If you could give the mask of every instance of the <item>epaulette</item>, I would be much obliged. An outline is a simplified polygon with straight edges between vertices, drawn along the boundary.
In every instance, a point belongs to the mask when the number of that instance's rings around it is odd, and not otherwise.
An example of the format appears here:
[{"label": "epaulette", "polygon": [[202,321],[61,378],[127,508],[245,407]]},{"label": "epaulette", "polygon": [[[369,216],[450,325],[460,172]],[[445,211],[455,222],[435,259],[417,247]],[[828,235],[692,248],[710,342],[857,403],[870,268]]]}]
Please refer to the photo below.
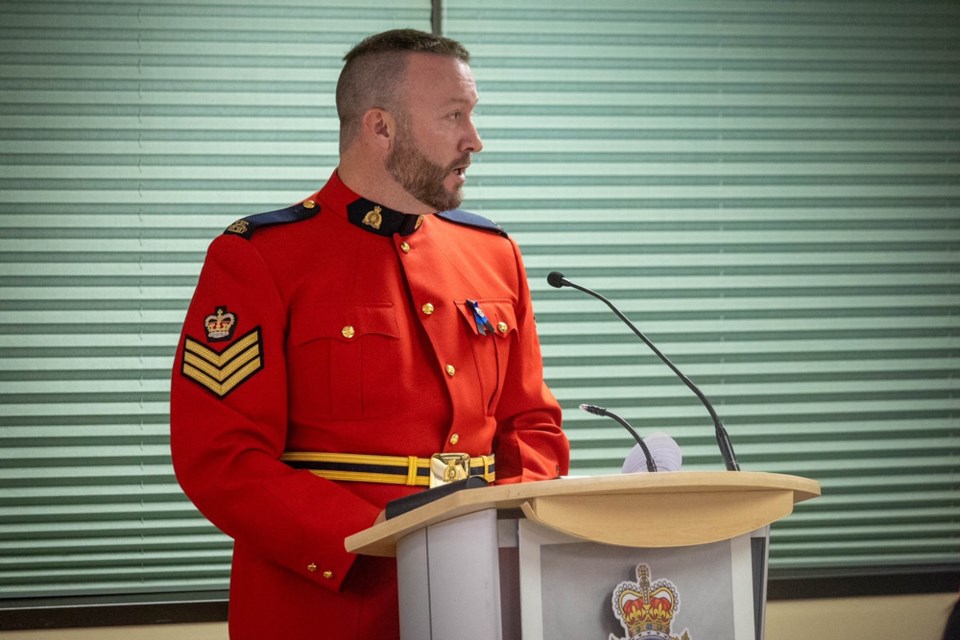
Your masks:
[{"label": "epaulette", "polygon": [[508,237],[507,232],[501,227],[494,222],[480,215],[462,210],[456,209],[435,214],[439,217],[454,223],[471,227],[495,232],[504,237]]},{"label": "epaulette", "polygon": [[268,212],[252,215],[238,220],[225,229],[224,234],[229,235],[237,235],[249,240],[257,230],[262,228],[304,220],[316,215],[320,211],[320,207],[312,200],[307,200],[288,207]]}]

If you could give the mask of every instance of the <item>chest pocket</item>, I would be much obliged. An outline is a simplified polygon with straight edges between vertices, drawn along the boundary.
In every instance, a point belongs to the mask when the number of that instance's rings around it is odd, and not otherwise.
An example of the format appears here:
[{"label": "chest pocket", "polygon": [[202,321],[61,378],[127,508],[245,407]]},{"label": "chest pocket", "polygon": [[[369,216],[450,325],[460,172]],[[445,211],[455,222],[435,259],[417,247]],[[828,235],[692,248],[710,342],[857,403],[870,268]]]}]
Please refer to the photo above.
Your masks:
[{"label": "chest pocket", "polygon": [[[455,303],[465,324],[470,340],[487,415],[493,415],[505,381],[511,347],[518,335],[515,309],[511,301],[504,299],[479,299],[474,301],[464,300]],[[474,302],[489,323],[482,325],[478,320]]]},{"label": "chest pocket", "polygon": [[291,411],[305,418],[355,418],[388,415],[396,400],[396,385],[390,383],[398,363],[400,346],[399,329],[395,310],[391,304],[340,307],[319,305],[304,305],[297,309],[291,321],[287,344],[288,383]]}]

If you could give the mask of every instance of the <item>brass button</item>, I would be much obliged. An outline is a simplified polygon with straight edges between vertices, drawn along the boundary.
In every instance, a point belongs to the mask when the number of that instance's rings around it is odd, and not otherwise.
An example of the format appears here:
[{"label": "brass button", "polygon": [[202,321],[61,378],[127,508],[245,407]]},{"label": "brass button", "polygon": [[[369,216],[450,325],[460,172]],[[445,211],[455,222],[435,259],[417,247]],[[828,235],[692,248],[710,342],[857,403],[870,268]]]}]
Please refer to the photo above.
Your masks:
[{"label": "brass button", "polygon": [[355,330],[353,326],[349,325],[344,326],[341,332],[344,337],[349,339],[355,336]]},{"label": "brass button", "polygon": [[307,565],[307,570],[312,573],[317,571],[318,566],[314,563],[311,563]]},{"label": "brass button", "polygon": [[406,254],[410,252],[411,246],[406,242],[401,242],[399,246],[401,251]]},{"label": "brass button", "polygon": [[447,364],[445,368],[446,373],[450,376],[454,376],[456,372],[456,371],[455,367],[451,364]]},{"label": "brass button", "polygon": [[435,309],[434,305],[430,303],[425,303],[421,308],[422,312],[426,315],[430,315],[434,313]]},{"label": "brass button", "polygon": [[307,200],[303,202],[303,207],[307,209],[311,209],[315,207],[315,202],[312,200]]},{"label": "brass button", "polygon": [[450,444],[455,446],[458,442],[460,437],[458,433],[453,433],[449,439]]},{"label": "brass button", "polygon": [[498,331],[505,334],[508,330],[509,328],[507,324],[507,323],[500,321],[497,326]]},{"label": "brass button", "polygon": [[423,215],[419,216],[418,217],[415,223],[415,230],[419,229],[423,223],[424,219]]},{"label": "brass button", "polygon": [[332,579],[334,575],[332,571],[328,570],[327,570],[322,573],[323,578],[328,579]]}]

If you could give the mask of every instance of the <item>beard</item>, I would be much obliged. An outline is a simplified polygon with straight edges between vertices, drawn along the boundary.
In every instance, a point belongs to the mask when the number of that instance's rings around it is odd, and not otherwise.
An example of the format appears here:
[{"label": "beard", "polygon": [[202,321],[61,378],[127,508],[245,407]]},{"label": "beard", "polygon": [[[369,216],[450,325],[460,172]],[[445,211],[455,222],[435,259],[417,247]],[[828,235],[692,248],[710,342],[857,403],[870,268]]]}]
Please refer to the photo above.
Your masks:
[{"label": "beard", "polygon": [[411,195],[419,201],[430,206],[439,212],[455,209],[460,206],[463,200],[463,195],[459,183],[452,191],[447,189],[444,184],[446,179],[455,168],[464,166],[469,163],[469,153],[447,166],[442,166],[428,159],[415,144],[411,130],[404,121],[399,120],[393,148],[385,161],[385,167],[394,179]]}]

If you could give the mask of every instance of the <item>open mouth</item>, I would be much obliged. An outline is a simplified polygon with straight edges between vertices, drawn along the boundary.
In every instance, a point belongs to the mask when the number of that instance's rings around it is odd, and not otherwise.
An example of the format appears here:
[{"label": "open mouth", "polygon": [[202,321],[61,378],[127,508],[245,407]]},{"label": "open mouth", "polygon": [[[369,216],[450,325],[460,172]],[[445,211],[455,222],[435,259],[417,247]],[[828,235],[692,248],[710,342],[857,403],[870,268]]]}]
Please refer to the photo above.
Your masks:
[{"label": "open mouth", "polygon": [[465,178],[467,169],[471,165],[469,159],[465,159],[465,161],[460,163],[453,166],[452,172],[459,177]]}]

